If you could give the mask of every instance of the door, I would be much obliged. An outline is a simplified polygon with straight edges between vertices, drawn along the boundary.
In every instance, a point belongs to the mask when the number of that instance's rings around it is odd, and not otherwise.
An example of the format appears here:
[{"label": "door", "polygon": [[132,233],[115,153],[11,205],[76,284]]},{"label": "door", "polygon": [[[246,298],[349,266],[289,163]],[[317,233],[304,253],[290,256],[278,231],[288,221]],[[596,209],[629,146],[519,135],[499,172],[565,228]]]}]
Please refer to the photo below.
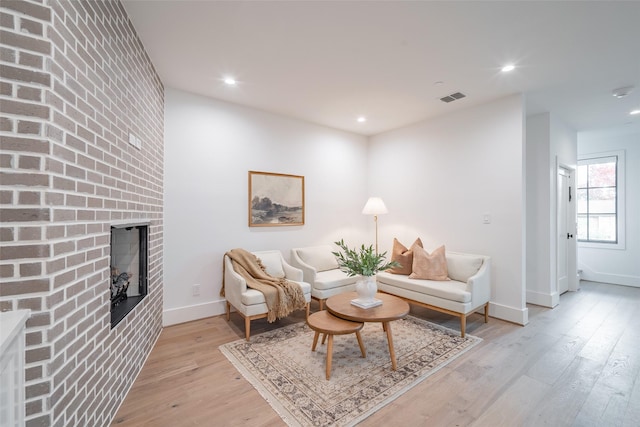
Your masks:
[{"label": "door", "polygon": [[557,237],[557,290],[559,295],[569,290],[569,264],[570,256],[569,257],[570,240],[574,239],[571,215],[571,211],[569,204],[573,202],[573,196],[570,184],[571,180],[570,171],[562,167],[558,167],[557,192],[557,228],[558,232]]}]

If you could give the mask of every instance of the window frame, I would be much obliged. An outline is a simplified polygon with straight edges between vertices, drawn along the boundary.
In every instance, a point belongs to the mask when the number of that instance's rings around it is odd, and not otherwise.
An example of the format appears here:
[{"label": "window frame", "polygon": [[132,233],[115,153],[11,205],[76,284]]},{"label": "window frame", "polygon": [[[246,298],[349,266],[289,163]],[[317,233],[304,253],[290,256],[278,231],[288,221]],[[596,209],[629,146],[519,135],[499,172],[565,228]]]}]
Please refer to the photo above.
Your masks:
[{"label": "window frame", "polygon": [[[625,150],[593,153],[586,153],[579,155],[576,170],[576,177],[577,177],[579,167],[585,164],[599,163],[596,160],[617,157],[616,168],[616,212],[617,242],[596,241],[586,240],[579,240],[577,234],[577,224],[578,210],[576,204],[576,240],[579,247],[589,248],[612,249],[626,249],[626,241],[625,237],[626,233],[625,202]],[[578,190],[578,183],[576,178],[576,195],[577,198]]]}]

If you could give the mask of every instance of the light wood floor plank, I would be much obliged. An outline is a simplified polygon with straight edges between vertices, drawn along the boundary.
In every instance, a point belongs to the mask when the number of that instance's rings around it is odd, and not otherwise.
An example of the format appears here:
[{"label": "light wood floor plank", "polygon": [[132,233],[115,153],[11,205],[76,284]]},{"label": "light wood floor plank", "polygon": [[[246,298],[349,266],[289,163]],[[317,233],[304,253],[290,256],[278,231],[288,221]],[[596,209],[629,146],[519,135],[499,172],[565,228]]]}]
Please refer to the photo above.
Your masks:
[{"label": "light wood floor plank", "polygon": [[[542,426],[640,426],[640,330],[634,322],[640,309],[640,289],[582,281],[580,291],[566,293],[560,297],[560,305],[552,309],[529,305],[529,325],[523,327],[494,319],[485,324],[481,315],[473,314],[468,318],[467,333],[481,337],[484,341],[471,351],[451,363],[361,423],[361,427],[378,427],[383,425],[476,426]],[[279,416],[218,350],[218,345],[244,338],[244,321],[236,314],[232,314],[230,323],[220,316],[165,328],[144,367],[114,419],[112,426],[286,426]],[[456,330],[460,327],[458,318],[412,306],[411,314]],[[252,322],[252,335],[304,320],[304,311],[272,324],[263,319]],[[311,310],[318,310],[318,304],[314,302]]]},{"label": "light wood floor plank", "polygon": [[553,384],[543,399],[536,405],[529,405],[530,411],[523,425],[534,427],[547,425],[554,426],[562,426],[571,425],[576,416],[584,405],[585,401],[593,389],[603,368],[602,364],[586,359],[576,357],[559,378]]},{"label": "light wood floor plank", "polygon": [[635,379],[634,387],[630,395],[624,417],[623,424],[624,427],[630,427],[632,426],[637,427],[638,423],[640,419],[640,376]]},{"label": "light wood floor plank", "polygon": [[542,400],[549,390],[550,386],[526,376],[519,376],[495,401],[471,426],[515,426],[524,425],[532,407],[538,404]]},{"label": "light wood floor plank", "polygon": [[[599,377],[582,410],[575,419],[578,423],[583,421],[596,419],[600,421],[600,425],[621,425],[635,385],[640,373],[640,352],[638,348],[638,341],[635,342],[635,347],[626,339],[621,338],[608,359]],[[630,332],[627,336],[636,337],[636,332]]]},{"label": "light wood floor plank", "polygon": [[528,376],[539,381],[552,385],[558,380],[575,359],[577,354],[581,351],[587,341],[584,337],[565,336],[559,338],[527,371]]}]

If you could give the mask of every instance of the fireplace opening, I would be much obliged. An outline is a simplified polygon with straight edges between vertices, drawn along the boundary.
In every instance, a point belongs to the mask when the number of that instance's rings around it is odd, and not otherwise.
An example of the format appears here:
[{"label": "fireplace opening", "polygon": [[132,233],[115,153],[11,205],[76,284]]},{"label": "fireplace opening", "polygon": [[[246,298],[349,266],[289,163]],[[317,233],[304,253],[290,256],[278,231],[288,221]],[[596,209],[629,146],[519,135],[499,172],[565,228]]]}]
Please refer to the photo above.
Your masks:
[{"label": "fireplace opening", "polygon": [[110,265],[111,325],[112,329],[147,295],[148,285],[147,275],[148,267],[148,225],[121,225],[123,226],[111,226]]}]

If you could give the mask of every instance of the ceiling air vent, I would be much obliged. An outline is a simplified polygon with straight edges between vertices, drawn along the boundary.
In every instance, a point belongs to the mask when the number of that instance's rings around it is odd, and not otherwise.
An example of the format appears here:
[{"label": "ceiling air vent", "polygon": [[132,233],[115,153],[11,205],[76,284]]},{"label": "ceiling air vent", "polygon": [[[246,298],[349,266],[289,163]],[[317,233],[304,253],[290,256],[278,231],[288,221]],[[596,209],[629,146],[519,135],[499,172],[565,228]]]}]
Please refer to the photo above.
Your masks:
[{"label": "ceiling air vent", "polygon": [[440,100],[446,103],[449,103],[456,100],[466,97],[467,96],[460,92],[457,92],[441,98],[440,99]]}]

